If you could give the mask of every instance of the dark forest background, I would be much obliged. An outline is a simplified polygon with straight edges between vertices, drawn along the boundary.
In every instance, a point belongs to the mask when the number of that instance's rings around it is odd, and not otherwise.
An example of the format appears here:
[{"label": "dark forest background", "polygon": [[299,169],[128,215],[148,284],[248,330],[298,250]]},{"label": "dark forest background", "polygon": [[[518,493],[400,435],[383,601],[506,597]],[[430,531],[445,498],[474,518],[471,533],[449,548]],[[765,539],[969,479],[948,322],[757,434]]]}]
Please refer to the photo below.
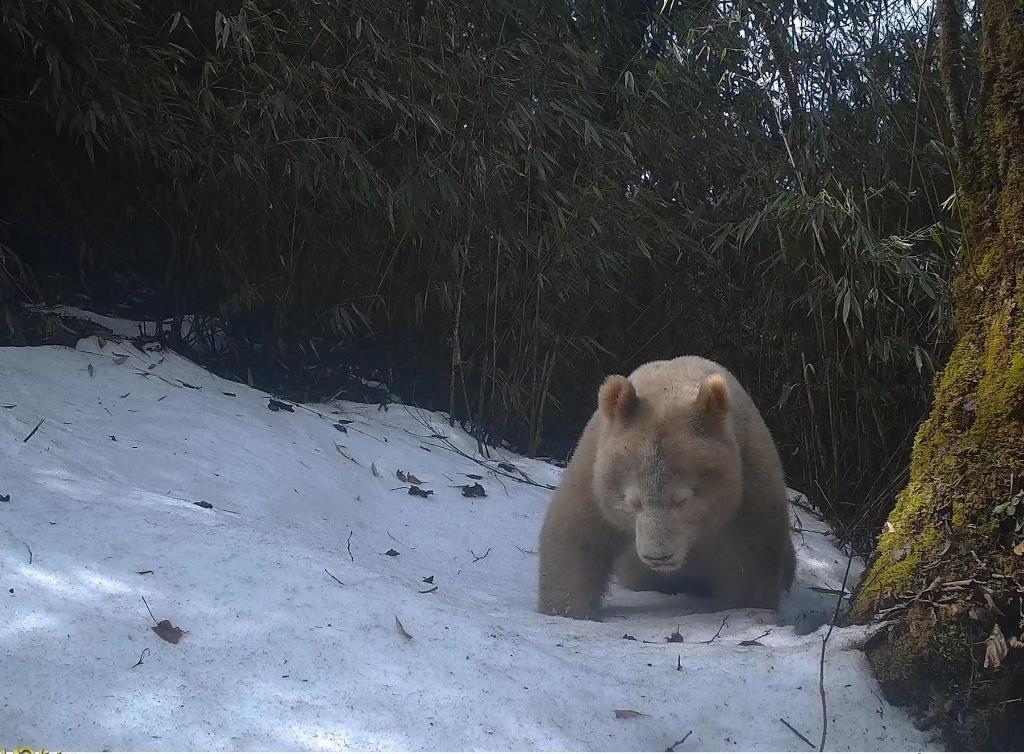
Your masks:
[{"label": "dark forest background", "polygon": [[[62,302],[154,319],[197,315],[190,337],[175,345],[228,375],[297,399],[355,395],[351,371],[385,381],[405,401],[449,412],[484,441],[560,458],[569,452],[604,375],[682,353],[706,354],[733,370],[759,403],[780,446],[790,483],[807,492],[858,547],[869,547],[905,480],[910,446],[952,337],[949,286],[960,237],[933,6],[922,0],[317,0],[219,3],[178,0],[5,0],[0,12],[0,343],[58,339],[63,324],[31,315],[25,304]],[[978,20],[969,6],[963,40],[966,98],[971,98]]]}]

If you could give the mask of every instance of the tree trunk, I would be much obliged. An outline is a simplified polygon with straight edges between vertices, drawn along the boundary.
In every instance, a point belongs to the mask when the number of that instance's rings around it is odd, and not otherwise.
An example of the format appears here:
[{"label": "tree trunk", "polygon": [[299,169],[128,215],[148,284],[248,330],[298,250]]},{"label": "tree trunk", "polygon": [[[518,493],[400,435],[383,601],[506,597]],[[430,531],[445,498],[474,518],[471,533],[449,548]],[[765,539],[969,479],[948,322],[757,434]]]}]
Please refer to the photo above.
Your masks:
[{"label": "tree trunk", "polygon": [[937,384],[932,412],[917,434],[909,481],[883,531],[871,565],[854,601],[853,621],[892,621],[867,647],[882,687],[898,701],[916,705],[930,722],[940,724],[953,747],[1021,749],[1024,744],[1024,651],[1013,646],[1024,635],[1024,336],[1024,0],[982,0],[981,88],[976,117],[963,134],[958,201],[964,225],[964,241],[953,289],[956,312],[957,344]]}]

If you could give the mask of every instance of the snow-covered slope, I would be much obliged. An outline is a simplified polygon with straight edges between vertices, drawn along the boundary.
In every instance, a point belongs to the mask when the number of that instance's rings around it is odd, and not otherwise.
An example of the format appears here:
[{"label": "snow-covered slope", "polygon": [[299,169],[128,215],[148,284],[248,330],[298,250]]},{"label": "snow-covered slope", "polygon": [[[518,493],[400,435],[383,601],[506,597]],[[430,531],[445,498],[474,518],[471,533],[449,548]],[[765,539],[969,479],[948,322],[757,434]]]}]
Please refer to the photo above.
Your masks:
[{"label": "snow-covered slope", "polygon": [[[827,542],[822,521],[801,510],[799,585],[781,613],[782,626],[765,610],[686,616],[687,604],[678,598],[613,590],[604,622],[580,622],[535,614],[536,540],[546,502],[561,470],[542,462],[508,456],[484,461],[512,463],[501,476],[476,463],[475,442],[437,416],[401,406],[321,405],[269,411],[267,394],[218,378],[173,353],[140,351],[126,342],[87,338],[75,350],[53,347],[0,350],[0,496],[11,496],[0,504],[0,732],[8,745],[27,743],[52,749],[664,749],[693,731],[677,749],[810,749],[780,719],[817,743],[822,722],[818,682],[822,627],[836,596],[811,589],[839,588],[847,560]],[[930,745],[901,712],[881,701],[853,630],[834,631],[825,663],[830,749],[914,749]],[[152,615],[186,631],[176,645],[157,636]],[[395,475],[412,473],[432,495],[418,498]],[[464,497],[459,486],[480,482],[487,497]],[[684,641],[665,641],[677,628]]]}]

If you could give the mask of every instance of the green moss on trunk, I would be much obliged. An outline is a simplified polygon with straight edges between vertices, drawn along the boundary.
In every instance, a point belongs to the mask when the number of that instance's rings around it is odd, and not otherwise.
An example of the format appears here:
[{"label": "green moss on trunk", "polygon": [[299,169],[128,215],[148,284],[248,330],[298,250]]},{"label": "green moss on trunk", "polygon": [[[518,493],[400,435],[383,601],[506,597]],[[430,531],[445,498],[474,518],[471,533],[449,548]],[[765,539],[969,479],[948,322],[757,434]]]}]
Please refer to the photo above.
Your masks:
[{"label": "green moss on trunk", "polygon": [[[1013,650],[998,671],[982,668],[986,640],[997,623],[1007,638],[1020,635],[1022,616],[1020,583],[1024,583],[1024,558],[1012,552],[1024,536],[1015,529],[1024,516],[1024,494],[1016,508],[1009,504],[1024,487],[1024,138],[1024,2],[1020,0],[983,0],[982,108],[971,131],[970,147],[963,165],[959,199],[965,226],[965,245],[955,283],[957,344],[937,384],[931,415],[918,431],[912,459],[911,477],[882,533],[872,564],[857,594],[853,620],[897,619],[871,655],[881,682],[905,701],[930,704],[955,744],[973,746],[1023,739],[1008,721],[1020,716],[1019,705],[1002,703],[1020,695],[1024,652]],[[935,693],[946,701],[936,709]]]}]

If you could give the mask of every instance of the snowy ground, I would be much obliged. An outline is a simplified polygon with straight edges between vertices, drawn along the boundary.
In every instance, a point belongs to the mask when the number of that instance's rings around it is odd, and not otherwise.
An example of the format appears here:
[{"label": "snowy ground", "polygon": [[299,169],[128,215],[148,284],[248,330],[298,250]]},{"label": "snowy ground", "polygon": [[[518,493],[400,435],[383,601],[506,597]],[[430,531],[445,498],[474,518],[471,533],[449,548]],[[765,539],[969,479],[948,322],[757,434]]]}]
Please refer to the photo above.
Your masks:
[{"label": "snowy ground", "polygon": [[[124,341],[87,338],[75,350],[57,347],[0,349],[0,495],[11,499],[0,503],[0,734],[6,743],[59,749],[533,749],[662,750],[692,732],[678,750],[810,750],[779,718],[817,743],[820,733],[819,650],[835,595],[813,590],[839,587],[847,560],[828,543],[822,522],[800,509],[798,583],[779,620],[765,610],[691,615],[681,599],[613,590],[604,622],[580,622],[535,614],[536,539],[550,490],[496,475],[472,460],[476,444],[435,415],[394,405],[387,411],[352,403],[270,411],[266,394],[220,379],[173,353],[140,351]],[[881,701],[857,642],[859,630],[835,630],[829,643],[825,667],[830,749],[919,749],[934,746],[896,709]],[[560,470],[538,460],[505,458],[538,485],[556,484]],[[155,617],[187,632],[176,645],[157,636],[143,597]],[[395,477],[399,469],[416,476],[433,496],[417,498]],[[458,486],[480,481],[487,497],[464,497]],[[643,715],[618,717],[616,710],[633,710]],[[665,641],[677,628],[684,641]]]}]

